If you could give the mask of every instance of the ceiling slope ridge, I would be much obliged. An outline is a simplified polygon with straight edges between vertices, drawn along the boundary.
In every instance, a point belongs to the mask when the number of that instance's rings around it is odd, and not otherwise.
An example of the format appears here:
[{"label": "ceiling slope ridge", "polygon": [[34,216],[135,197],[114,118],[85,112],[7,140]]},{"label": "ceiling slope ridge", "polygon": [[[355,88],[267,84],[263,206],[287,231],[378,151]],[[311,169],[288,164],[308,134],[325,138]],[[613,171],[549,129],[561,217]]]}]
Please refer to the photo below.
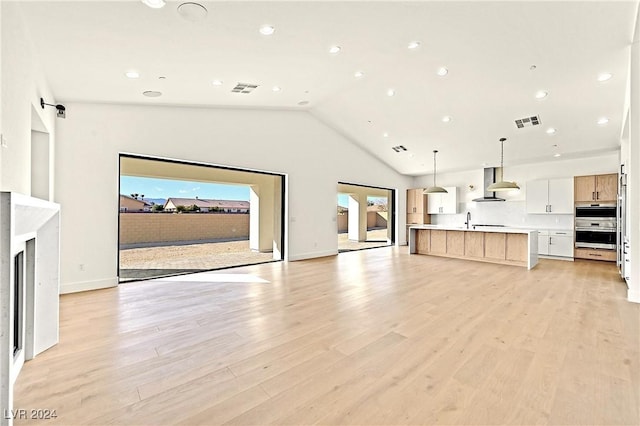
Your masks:
[{"label": "ceiling slope ridge", "polygon": [[285,112],[308,113],[308,110],[297,107],[263,106],[258,107],[254,106],[230,105],[193,104],[186,104],[166,102],[168,103],[156,102],[151,103],[142,101],[138,102],[107,101],[97,100],[88,101],[69,98],[56,99],[56,102],[68,104],[93,105],[129,106],[136,107],[161,107],[187,109],[201,109],[224,110],[237,110],[263,112],[276,112],[280,111]]},{"label": "ceiling slope ridge", "polygon": [[409,175],[401,172],[394,167],[383,160],[367,149],[365,145],[359,143],[357,139],[347,133],[337,126],[330,122],[328,118],[322,116],[322,114],[312,109],[313,110],[308,110],[309,114],[321,124],[334,132],[346,140],[358,149],[369,156],[373,159],[400,176],[405,177],[409,177]]}]

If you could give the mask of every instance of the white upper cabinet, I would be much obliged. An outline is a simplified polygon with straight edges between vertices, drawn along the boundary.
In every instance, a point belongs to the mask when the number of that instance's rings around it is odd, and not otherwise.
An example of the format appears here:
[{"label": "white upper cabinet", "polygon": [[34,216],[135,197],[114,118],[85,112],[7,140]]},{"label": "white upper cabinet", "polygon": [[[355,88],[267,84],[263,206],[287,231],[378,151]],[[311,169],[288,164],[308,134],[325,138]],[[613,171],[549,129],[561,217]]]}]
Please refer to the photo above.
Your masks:
[{"label": "white upper cabinet", "polygon": [[457,214],[457,187],[444,187],[449,192],[445,193],[428,194],[428,214]]},{"label": "white upper cabinet", "polygon": [[526,189],[526,209],[529,214],[574,214],[574,202],[573,191],[574,187],[572,178],[561,178],[559,179],[539,180],[527,182]]},{"label": "white upper cabinet", "polygon": [[526,209],[528,214],[544,214],[548,213],[548,204],[549,180],[537,180],[527,182],[526,187]]}]

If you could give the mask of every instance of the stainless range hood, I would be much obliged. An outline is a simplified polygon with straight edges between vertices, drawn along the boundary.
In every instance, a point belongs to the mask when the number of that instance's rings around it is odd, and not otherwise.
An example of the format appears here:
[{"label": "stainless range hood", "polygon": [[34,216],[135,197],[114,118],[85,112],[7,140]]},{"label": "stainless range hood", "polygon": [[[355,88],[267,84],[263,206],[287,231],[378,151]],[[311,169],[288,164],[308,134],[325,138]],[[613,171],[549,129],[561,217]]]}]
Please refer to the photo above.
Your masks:
[{"label": "stainless range hood", "polygon": [[501,198],[496,197],[495,192],[490,192],[486,189],[492,184],[496,182],[496,178],[500,169],[496,167],[490,168],[484,168],[484,175],[483,186],[484,196],[481,198],[476,198],[471,201],[478,202],[485,202],[502,201],[506,200]]}]

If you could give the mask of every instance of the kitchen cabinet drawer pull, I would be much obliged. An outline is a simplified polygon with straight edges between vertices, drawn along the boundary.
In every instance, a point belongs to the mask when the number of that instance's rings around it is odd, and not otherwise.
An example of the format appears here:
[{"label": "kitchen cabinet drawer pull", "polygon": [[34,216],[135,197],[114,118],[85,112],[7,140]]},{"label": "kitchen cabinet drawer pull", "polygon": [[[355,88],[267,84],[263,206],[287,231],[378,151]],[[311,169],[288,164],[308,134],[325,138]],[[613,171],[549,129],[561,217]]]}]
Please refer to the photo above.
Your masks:
[{"label": "kitchen cabinet drawer pull", "polygon": [[589,253],[588,255],[591,256],[600,257],[603,255],[599,254]]},{"label": "kitchen cabinet drawer pull", "polygon": [[556,232],[557,235],[565,235],[568,233],[564,232]]}]

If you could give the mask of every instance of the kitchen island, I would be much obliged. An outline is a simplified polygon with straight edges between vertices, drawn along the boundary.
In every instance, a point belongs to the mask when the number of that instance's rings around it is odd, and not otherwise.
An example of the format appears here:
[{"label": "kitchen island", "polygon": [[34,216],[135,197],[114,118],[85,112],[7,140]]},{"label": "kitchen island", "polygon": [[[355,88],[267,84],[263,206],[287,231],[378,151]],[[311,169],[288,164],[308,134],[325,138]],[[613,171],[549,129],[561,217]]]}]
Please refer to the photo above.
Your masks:
[{"label": "kitchen island", "polygon": [[503,227],[484,227],[476,229],[471,229],[433,225],[417,225],[410,227],[409,238],[409,248],[411,254],[418,254],[447,257],[510,265],[521,266],[531,269],[538,263],[538,232],[534,230]]}]

